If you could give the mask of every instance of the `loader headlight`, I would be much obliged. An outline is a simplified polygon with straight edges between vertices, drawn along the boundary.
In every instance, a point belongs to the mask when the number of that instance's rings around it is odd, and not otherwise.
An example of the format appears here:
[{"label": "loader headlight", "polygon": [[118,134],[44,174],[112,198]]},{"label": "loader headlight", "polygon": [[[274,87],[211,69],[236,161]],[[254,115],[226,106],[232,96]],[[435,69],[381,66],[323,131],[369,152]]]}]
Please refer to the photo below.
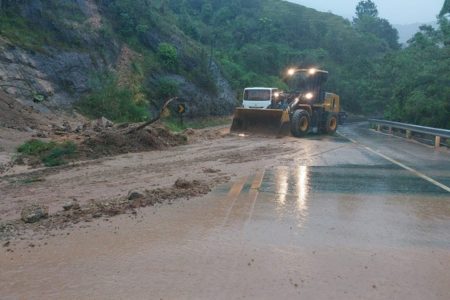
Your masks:
[{"label": "loader headlight", "polygon": [[310,92],[304,95],[305,100],[306,99],[309,100],[313,99],[314,95],[314,94]]},{"label": "loader headlight", "polygon": [[317,70],[318,69],[312,68],[308,70],[308,72],[311,76],[312,75],[316,74]]},{"label": "loader headlight", "polygon": [[290,68],[292,69],[289,69],[287,73],[289,76],[293,76],[295,74],[296,70],[295,68]]},{"label": "loader headlight", "polygon": [[279,98],[280,94],[279,92],[275,92],[274,95],[275,98]]}]

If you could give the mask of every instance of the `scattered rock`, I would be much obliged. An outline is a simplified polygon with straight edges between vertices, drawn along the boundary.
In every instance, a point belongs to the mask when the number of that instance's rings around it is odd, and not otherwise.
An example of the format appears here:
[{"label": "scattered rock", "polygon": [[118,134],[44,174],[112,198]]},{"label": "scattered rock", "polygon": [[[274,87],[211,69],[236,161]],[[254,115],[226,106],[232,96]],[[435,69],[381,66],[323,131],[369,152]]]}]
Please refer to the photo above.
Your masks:
[{"label": "scattered rock", "polygon": [[76,133],[80,133],[86,130],[88,126],[86,125],[88,124],[78,124],[75,129],[74,132]]},{"label": "scattered rock", "polygon": [[140,199],[144,198],[144,195],[136,191],[130,191],[128,195],[128,200],[132,201],[133,200]]},{"label": "scattered rock", "polygon": [[80,203],[79,205],[78,201],[74,200],[72,203],[72,210],[80,210],[81,208]]},{"label": "scattered rock", "polygon": [[206,168],[202,170],[204,171],[202,172],[207,173],[213,174],[215,173],[219,173],[221,170],[209,168]]},{"label": "scattered rock", "polygon": [[188,189],[192,187],[194,183],[187,180],[179,178],[180,179],[177,179],[174,185],[176,188],[183,189]]},{"label": "scattered rock", "polygon": [[36,137],[41,138],[47,138],[49,137],[49,133],[45,131],[41,131],[37,133],[36,136]]},{"label": "scattered rock", "polygon": [[195,135],[195,130],[192,129],[192,128],[188,128],[184,130],[183,133],[183,134],[188,135]]},{"label": "scattered rock", "polygon": [[63,209],[66,211],[73,210],[77,210],[81,209],[81,207],[77,200],[73,200],[70,202],[68,202],[63,205]]},{"label": "scattered rock", "polygon": [[106,118],[104,117],[101,118],[96,120],[91,123],[93,129],[94,127],[94,130],[99,130],[109,128],[114,126],[114,123]]},{"label": "scattered rock", "polygon": [[26,223],[35,223],[42,219],[47,218],[49,214],[49,208],[46,206],[34,204],[24,208],[21,213],[21,219]]},{"label": "scattered rock", "polygon": [[3,245],[3,247],[8,247],[10,245],[10,241],[6,241]]},{"label": "scattered rock", "polygon": [[73,202],[68,202],[67,204],[66,202],[63,206],[63,209],[66,211],[71,210],[73,207]]},{"label": "scattered rock", "polygon": [[69,122],[65,120],[64,119],[63,124],[62,126],[65,132],[71,132],[72,130],[72,128]]}]

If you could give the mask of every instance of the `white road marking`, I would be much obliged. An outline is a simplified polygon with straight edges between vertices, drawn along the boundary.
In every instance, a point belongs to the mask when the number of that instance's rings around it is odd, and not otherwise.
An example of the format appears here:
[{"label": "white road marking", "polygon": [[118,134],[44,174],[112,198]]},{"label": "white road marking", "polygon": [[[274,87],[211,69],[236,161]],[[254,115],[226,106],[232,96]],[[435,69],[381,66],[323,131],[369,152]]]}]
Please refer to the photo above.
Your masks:
[{"label": "white road marking", "polygon": [[346,136],[342,134],[338,134],[356,144],[363,146],[365,149],[381,157],[395,164],[421,178],[446,191],[450,193],[450,187],[447,186],[439,182],[420,172],[410,167],[406,166],[406,165],[375,150]]}]

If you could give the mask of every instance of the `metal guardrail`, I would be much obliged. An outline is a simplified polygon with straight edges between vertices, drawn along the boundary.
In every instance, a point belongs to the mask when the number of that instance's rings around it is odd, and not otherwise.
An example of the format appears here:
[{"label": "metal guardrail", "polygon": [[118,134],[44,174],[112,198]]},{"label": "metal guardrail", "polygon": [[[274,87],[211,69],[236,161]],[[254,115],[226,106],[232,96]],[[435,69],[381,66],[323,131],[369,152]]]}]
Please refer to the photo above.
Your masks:
[{"label": "metal guardrail", "polygon": [[450,139],[450,130],[421,126],[404,123],[375,119],[369,119],[370,124],[377,126],[377,130],[380,131],[383,127],[387,127],[389,132],[392,133],[392,130],[395,129],[406,130],[406,138],[411,138],[413,133],[419,133],[427,135],[434,136],[435,138],[435,148],[439,148],[441,144],[441,138]]}]

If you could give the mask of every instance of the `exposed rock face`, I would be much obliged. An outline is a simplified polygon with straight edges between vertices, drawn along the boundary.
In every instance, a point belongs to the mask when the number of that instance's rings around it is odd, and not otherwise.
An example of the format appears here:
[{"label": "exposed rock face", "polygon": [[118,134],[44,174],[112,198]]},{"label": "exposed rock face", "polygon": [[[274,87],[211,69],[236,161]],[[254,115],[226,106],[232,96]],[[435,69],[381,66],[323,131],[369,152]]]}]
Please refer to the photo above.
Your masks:
[{"label": "exposed rock face", "polygon": [[53,108],[67,108],[90,90],[89,82],[93,74],[112,69],[115,64],[120,48],[116,42],[102,36],[99,30],[101,23],[100,16],[94,1],[90,0],[78,0],[74,2],[85,15],[85,20],[75,24],[68,22],[62,26],[47,18],[44,13],[46,8],[43,1],[37,0],[31,0],[24,3],[13,4],[19,6],[22,17],[36,25],[47,30],[53,39],[57,40],[61,45],[47,45],[26,49],[10,40],[0,36],[0,88],[13,97],[40,110],[44,110],[48,107]]},{"label": "exposed rock face", "polygon": [[[40,28],[39,34],[48,34],[51,42],[27,47],[11,38],[0,35],[0,89],[24,104],[44,113],[49,109],[71,108],[76,101],[91,92],[93,76],[112,72],[118,74],[119,84],[126,85],[130,70],[134,57],[140,57],[120,41],[117,35],[105,33],[104,26],[107,22],[102,19],[103,6],[108,5],[108,0],[99,1],[85,0],[67,1],[76,11],[80,16],[75,19],[57,15],[53,10],[57,5],[55,1],[31,0],[16,2],[7,5],[17,7],[21,17]],[[221,73],[217,64],[211,63],[210,70],[217,88],[217,93],[212,94],[205,91],[181,75],[168,75],[164,72],[151,74],[155,81],[146,79],[147,83],[155,83],[162,75],[178,83],[180,95],[189,100],[186,117],[198,117],[231,113],[234,107],[235,95],[227,81]],[[153,28],[139,36],[140,41],[152,51],[157,51],[160,42],[170,42],[182,53],[188,42],[185,37],[161,32],[159,28]],[[199,63],[185,55],[179,54],[185,69],[195,68]],[[150,90],[156,85],[150,85],[145,87]],[[48,14],[51,10],[53,15]]]},{"label": "exposed rock face", "polygon": [[42,95],[47,104],[52,107],[68,107],[78,98],[89,90],[89,75],[93,69],[103,67],[94,62],[89,55],[85,53],[69,52],[61,52],[55,49],[47,49],[48,53],[38,53],[24,50],[14,46],[4,40],[0,40],[0,84],[7,93],[30,104],[37,95]]},{"label": "exposed rock face", "polygon": [[221,73],[216,63],[213,63],[211,67],[211,72],[217,87],[217,95],[209,93],[199,88],[194,84],[183,77],[178,75],[171,75],[164,77],[177,83],[179,89],[179,93],[186,102],[188,109],[186,113],[186,117],[201,117],[215,115],[222,115],[227,113],[231,113],[235,105],[235,95],[228,82]]}]

